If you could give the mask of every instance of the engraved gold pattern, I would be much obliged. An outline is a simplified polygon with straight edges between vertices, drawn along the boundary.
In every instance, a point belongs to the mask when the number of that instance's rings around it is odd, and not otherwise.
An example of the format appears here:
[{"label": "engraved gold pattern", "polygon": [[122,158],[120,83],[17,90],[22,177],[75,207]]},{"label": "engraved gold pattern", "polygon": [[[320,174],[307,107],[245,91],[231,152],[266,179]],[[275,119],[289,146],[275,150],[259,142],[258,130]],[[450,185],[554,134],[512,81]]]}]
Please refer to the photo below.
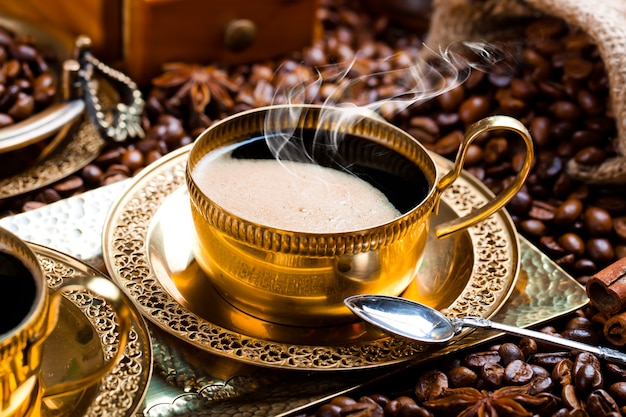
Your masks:
[{"label": "engraved gold pattern", "polygon": [[94,128],[89,121],[82,121],[74,134],[64,140],[54,152],[37,164],[23,171],[9,177],[0,180],[0,199],[12,197],[44,187],[58,181],[82,168],[98,156],[104,145],[104,140],[100,138]]},{"label": "engraved gold pattern", "polygon": [[[172,192],[185,185],[185,167],[191,144],[167,155],[142,171],[113,206],[105,223],[103,239],[103,257],[110,275],[126,292],[145,316],[167,332],[182,339],[203,350],[258,365],[290,369],[328,370],[366,368],[402,362],[425,352],[425,347],[388,337],[383,337],[372,341],[352,342],[340,345],[318,346],[279,343],[242,335],[216,325],[198,316],[176,301],[160,284],[151,268],[145,243],[151,220],[159,207]],[[459,297],[446,309],[451,316],[472,315],[489,317],[496,313],[513,290],[519,266],[518,242],[510,218],[505,213],[499,213],[467,230],[474,246],[474,263],[471,277]],[[481,192],[467,178],[459,180],[442,197],[460,215],[483,203],[489,194],[485,189]],[[445,166],[450,163],[435,154],[434,159]]]},{"label": "engraved gold pattern", "polygon": [[[152,369],[152,354],[148,329],[137,311],[133,320],[133,324],[123,358],[102,380],[93,396],[87,396],[80,401],[89,401],[85,416],[115,416],[124,417],[134,415],[142,404],[148,385]],[[100,339],[105,360],[113,357],[119,345],[115,315],[112,309],[105,300],[86,291],[73,291],[64,294],[81,312],[92,325]],[[30,244],[41,265],[49,287],[54,288],[74,277],[102,275],[98,271],[66,255],[40,245]],[[76,401],[71,396],[69,401]]]}]

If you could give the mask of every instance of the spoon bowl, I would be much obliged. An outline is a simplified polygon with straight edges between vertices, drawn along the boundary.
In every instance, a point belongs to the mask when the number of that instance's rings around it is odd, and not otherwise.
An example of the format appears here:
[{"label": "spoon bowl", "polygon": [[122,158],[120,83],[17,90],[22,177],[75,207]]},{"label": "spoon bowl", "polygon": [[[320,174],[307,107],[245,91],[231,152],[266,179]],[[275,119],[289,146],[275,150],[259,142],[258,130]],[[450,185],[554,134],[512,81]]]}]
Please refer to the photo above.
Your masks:
[{"label": "spoon bowl", "polygon": [[437,310],[426,305],[399,297],[365,294],[348,297],[344,301],[345,305],[357,316],[363,320],[386,333],[410,339],[425,344],[434,345],[447,343],[465,327],[498,330],[511,335],[532,338],[539,341],[577,351],[582,351],[596,354],[599,358],[618,363],[626,364],[626,354],[610,348],[595,346],[564,338],[551,335],[537,331],[502,324],[478,317],[449,318]]}]

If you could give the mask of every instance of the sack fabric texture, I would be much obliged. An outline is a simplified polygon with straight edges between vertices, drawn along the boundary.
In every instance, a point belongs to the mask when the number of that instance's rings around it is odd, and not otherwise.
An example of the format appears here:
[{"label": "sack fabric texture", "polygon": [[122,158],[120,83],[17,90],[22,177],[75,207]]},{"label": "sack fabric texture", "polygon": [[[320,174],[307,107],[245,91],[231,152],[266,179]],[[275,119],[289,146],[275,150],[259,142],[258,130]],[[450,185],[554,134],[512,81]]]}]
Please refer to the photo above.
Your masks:
[{"label": "sack fabric texture", "polygon": [[621,185],[626,184],[626,1],[622,0],[434,0],[432,6],[432,16],[425,44],[433,51],[459,41],[487,41],[522,30],[523,23],[535,17],[548,16],[560,18],[572,26],[582,29],[596,44],[606,69],[610,88],[610,104],[616,123],[617,136],[614,140],[616,156],[608,159],[601,164],[592,166],[579,164],[572,159],[567,164],[568,173],[575,178],[591,184],[608,184]]}]

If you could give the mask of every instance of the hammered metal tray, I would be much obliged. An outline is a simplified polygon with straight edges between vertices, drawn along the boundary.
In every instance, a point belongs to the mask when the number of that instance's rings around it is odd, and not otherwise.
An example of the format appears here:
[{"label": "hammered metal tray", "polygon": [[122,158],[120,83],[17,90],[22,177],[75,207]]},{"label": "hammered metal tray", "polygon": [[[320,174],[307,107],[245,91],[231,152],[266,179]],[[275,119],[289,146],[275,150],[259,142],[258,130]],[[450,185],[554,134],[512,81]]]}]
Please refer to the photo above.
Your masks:
[{"label": "hammered metal tray", "polygon": [[[113,355],[119,340],[116,332],[115,315],[105,300],[86,291],[77,291],[64,294],[57,326],[44,345],[44,357],[42,367],[43,380],[49,385],[69,379],[75,379],[88,372]],[[150,337],[145,322],[134,306],[129,305],[132,316],[132,325],[124,355],[118,364],[98,383],[77,394],[43,402],[42,416],[133,416],[141,407],[148,388],[152,369],[152,353]],[[30,243],[31,248],[36,254],[43,269],[49,287],[54,288],[65,281],[82,276],[102,276],[100,272],[69,256],[43,246]]]},{"label": "hammered metal tray", "polygon": [[[359,322],[341,326],[314,328],[283,326],[262,321],[233,308],[215,292],[193,258],[192,243],[194,238],[186,192],[184,171],[191,144],[160,159],[142,171],[113,206],[105,222],[102,248],[105,265],[113,280],[125,291],[145,317],[162,329],[201,350],[250,364],[283,369],[310,370],[348,370],[364,369],[403,362],[424,354],[430,348],[381,334]],[[451,315],[470,315],[490,317],[497,312],[513,290],[519,266],[518,240],[512,221],[503,210],[480,224],[450,238],[439,240],[431,235],[418,277],[402,296],[445,310]],[[493,196],[469,176],[465,175],[444,194],[439,216],[432,221],[463,215]],[[451,165],[442,157],[435,157],[444,174]]]}]

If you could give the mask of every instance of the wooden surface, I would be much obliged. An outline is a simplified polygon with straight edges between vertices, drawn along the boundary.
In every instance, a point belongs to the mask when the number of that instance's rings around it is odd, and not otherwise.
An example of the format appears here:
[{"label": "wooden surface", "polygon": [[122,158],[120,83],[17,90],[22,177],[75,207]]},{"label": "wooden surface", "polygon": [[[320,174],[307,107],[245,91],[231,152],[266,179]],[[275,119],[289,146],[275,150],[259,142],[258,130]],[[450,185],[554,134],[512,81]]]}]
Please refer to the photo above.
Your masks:
[{"label": "wooden surface", "polygon": [[[310,44],[313,38],[316,4],[316,0],[230,0],[226,2],[217,0],[126,0],[125,5],[126,29],[124,50],[128,73],[140,84],[144,84],[161,72],[161,65],[166,62],[177,61],[207,63],[212,60],[227,63],[243,63],[277,56]],[[256,38],[248,48],[239,52],[234,52],[225,47],[224,32],[230,22],[244,19],[252,21],[256,27]]]},{"label": "wooden surface", "polygon": [[[229,64],[249,62],[275,57],[311,44],[315,30],[314,25],[317,0],[230,0],[226,2],[217,0],[0,0],[0,12],[37,24],[53,27],[74,36],[84,34],[92,39],[94,52],[98,58],[110,64],[121,65],[123,70],[140,85],[147,85],[152,78],[161,73],[163,63],[177,61],[206,64],[212,62]],[[246,22],[255,28],[254,39],[248,47],[238,51],[230,50],[226,44],[226,29],[231,22]]]},{"label": "wooden surface", "polygon": [[93,43],[93,50],[99,58],[110,62],[122,58],[122,21],[121,17],[122,9],[122,0],[0,0],[0,13],[11,15],[38,25],[49,26],[67,33],[72,36],[85,35],[89,36]]}]

